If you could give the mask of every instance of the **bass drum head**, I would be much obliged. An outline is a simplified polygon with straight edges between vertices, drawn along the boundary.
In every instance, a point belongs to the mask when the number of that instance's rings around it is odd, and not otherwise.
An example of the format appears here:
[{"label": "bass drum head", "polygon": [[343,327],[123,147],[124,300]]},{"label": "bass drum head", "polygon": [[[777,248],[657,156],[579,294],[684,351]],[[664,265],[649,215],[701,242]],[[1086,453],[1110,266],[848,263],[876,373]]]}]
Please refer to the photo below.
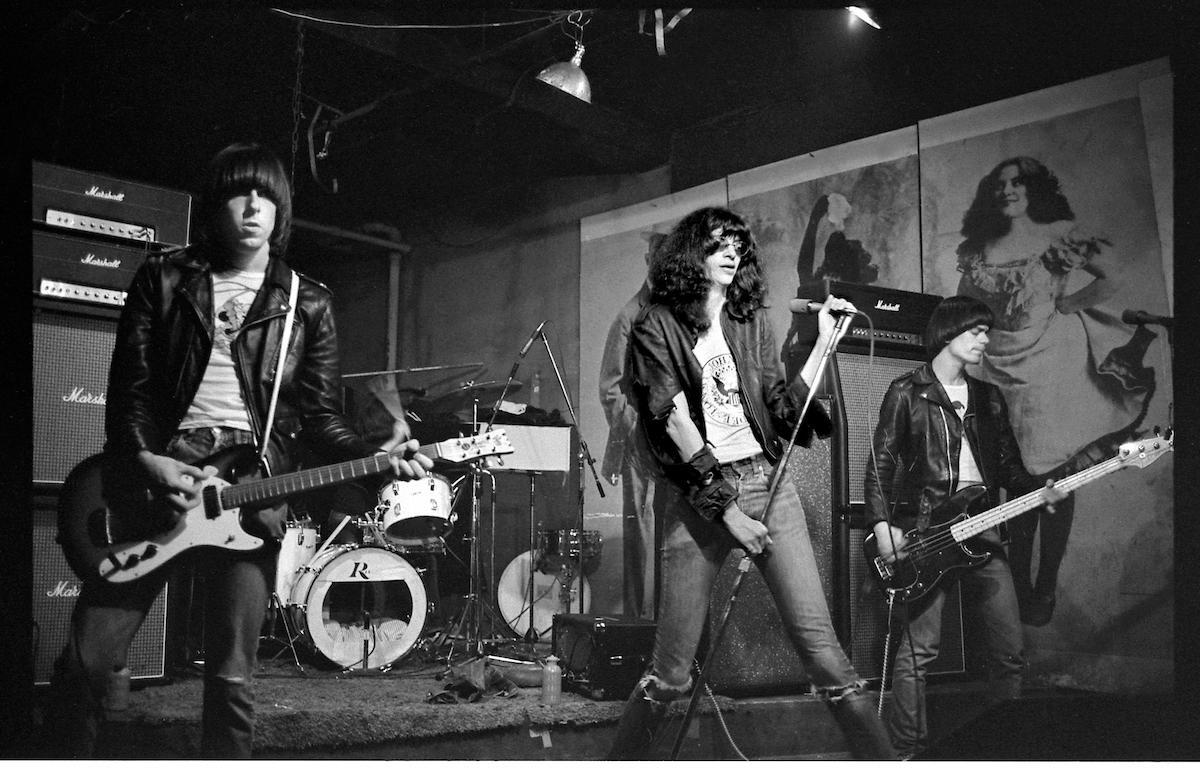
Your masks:
[{"label": "bass drum head", "polygon": [[[590,588],[585,578],[574,578],[570,587],[568,597],[564,599],[564,576],[537,571],[535,566],[533,578],[533,602],[532,622],[539,640],[550,641],[552,636],[553,618],[556,614],[587,612],[590,608]],[[517,636],[526,636],[530,627],[529,592],[531,552],[527,550],[512,560],[502,574],[497,590],[498,605],[505,622]],[[582,593],[583,609],[580,609],[580,593]]]},{"label": "bass drum head", "polygon": [[290,609],[291,616],[302,638],[310,647],[333,663],[346,668],[374,668],[387,666],[409,653],[421,635],[427,615],[426,593],[420,576],[414,567],[390,549],[372,546],[343,545],[326,549],[303,568],[292,589]]}]

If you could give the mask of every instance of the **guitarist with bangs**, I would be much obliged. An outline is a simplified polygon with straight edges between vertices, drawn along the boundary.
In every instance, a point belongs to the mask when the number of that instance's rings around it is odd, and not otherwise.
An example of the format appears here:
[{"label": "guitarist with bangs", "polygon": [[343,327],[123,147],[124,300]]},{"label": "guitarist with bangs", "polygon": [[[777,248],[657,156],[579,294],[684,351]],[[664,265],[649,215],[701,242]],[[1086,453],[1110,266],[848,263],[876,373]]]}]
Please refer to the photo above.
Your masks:
[{"label": "guitarist with bangs", "polygon": [[[298,435],[328,458],[341,461],[364,457],[401,479],[423,478],[433,462],[397,429],[382,445],[370,444],[351,428],[343,414],[332,298],[327,288],[290,270],[283,261],[291,224],[291,186],[279,158],[258,144],[234,144],[217,153],[209,167],[198,207],[199,239],[188,248],[148,258],[133,280],[119,321],[107,392],[105,451],[98,486],[111,506],[125,489],[138,489],[160,506],[137,516],[175,529],[197,510],[208,478],[230,476],[205,461],[239,445],[251,450],[247,473],[264,478],[288,472],[296,455],[293,442]],[[197,555],[206,590],[201,756],[250,758],[253,744],[254,712],[252,684],[259,636],[267,609],[288,507],[277,500],[242,511],[240,524],[257,550],[206,549]],[[56,662],[46,726],[56,744],[69,756],[94,756],[102,719],[101,704],[110,674],[125,666],[128,647],[167,579],[167,568],[158,568],[129,582],[111,583],[85,572],[66,647]],[[60,504],[60,536],[67,554],[77,519]],[[64,486],[64,502],[81,486],[74,471]]]},{"label": "guitarist with bangs", "polygon": [[[907,558],[905,536],[939,522],[937,510],[952,507],[951,497],[963,489],[986,490],[971,509],[998,505],[1001,487],[1011,497],[1036,490],[1040,484],[1025,468],[1008,419],[1006,404],[998,388],[967,375],[966,366],[980,363],[994,317],[988,306],[977,300],[957,295],[943,300],[934,310],[924,335],[929,361],[891,383],[882,403],[865,480],[866,511],[875,550],[884,564]],[[1025,663],[1023,636],[1012,575],[998,528],[994,527],[975,538],[992,558],[959,574],[964,585],[974,586],[970,598],[977,604],[987,636],[990,700],[1000,701],[1019,697]],[[892,675],[893,700],[887,724],[897,750],[906,760],[922,752],[929,739],[925,709],[925,673],[940,648],[942,611],[950,581],[946,581],[904,605],[908,625],[903,629]],[[1066,496],[1048,481],[1042,495],[1048,509]]]}]

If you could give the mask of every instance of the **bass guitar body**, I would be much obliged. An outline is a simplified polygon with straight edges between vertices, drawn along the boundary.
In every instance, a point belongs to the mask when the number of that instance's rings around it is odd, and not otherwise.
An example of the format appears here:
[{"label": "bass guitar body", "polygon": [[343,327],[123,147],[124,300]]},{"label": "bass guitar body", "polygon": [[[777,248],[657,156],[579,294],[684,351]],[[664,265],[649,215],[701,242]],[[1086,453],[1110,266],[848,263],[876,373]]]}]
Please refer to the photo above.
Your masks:
[{"label": "bass guitar body", "polygon": [[880,555],[874,534],[868,535],[863,547],[873,577],[880,582],[885,592],[893,595],[896,601],[904,603],[916,601],[928,593],[942,580],[953,573],[981,565],[991,558],[991,553],[968,542],[957,542],[951,531],[958,524],[972,517],[972,512],[983,499],[986,489],[982,486],[973,486],[956,493],[946,504],[936,510],[932,517],[936,523],[923,530],[911,530],[905,534],[906,543],[895,560],[886,562]]},{"label": "bass guitar body", "polygon": [[158,501],[148,487],[139,483],[140,475],[133,465],[116,462],[100,453],[77,464],[64,483],[58,506],[58,538],[70,568],[82,579],[126,582],[139,579],[166,565],[172,559],[193,548],[212,546],[235,551],[249,551],[261,547],[265,541],[243,530],[240,508],[222,509],[217,492],[240,478],[257,478],[256,454],[252,446],[237,446],[221,451],[195,465],[217,467],[217,474],[205,481],[200,504],[185,514],[177,517]]}]

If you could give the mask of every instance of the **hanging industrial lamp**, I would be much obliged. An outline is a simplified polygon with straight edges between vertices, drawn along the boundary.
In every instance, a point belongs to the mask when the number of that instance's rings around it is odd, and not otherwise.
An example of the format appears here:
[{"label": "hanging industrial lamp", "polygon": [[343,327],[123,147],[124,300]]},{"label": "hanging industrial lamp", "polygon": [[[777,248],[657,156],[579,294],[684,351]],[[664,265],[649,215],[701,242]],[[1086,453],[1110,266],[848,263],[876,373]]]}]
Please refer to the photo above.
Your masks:
[{"label": "hanging industrial lamp", "polygon": [[585,48],[582,42],[583,25],[587,23],[581,11],[574,11],[567,17],[567,22],[575,26],[577,30],[571,35],[575,42],[575,51],[570,61],[555,63],[545,68],[537,74],[536,79],[561,90],[587,103],[591,103],[591,89],[587,76],[581,68],[581,63]]}]

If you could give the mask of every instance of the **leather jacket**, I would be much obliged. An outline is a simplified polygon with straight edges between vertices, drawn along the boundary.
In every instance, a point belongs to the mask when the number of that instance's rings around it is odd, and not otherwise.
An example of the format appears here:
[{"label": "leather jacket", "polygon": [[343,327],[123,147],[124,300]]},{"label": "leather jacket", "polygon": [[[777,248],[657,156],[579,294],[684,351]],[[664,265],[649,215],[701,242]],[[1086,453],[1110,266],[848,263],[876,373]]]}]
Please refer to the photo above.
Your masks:
[{"label": "leather jacket", "polygon": [[[213,340],[212,265],[197,247],[148,258],[133,279],[118,325],[107,393],[106,420],[106,452],[132,455],[144,449],[161,455],[191,404],[208,363]],[[297,273],[300,284],[297,308],[283,374],[264,474],[287,472],[295,456],[294,441],[301,430],[313,449],[336,462],[371,455],[377,451],[348,426],[343,416],[337,341],[330,290],[318,283]],[[277,356],[288,306],[291,270],[282,260],[270,258],[264,280],[232,345],[232,355],[253,433],[261,441],[275,376]]]},{"label": "leather jacket", "polygon": [[886,519],[905,530],[929,526],[931,511],[945,503],[958,487],[958,458],[964,436],[969,444],[988,491],[986,507],[998,505],[998,489],[1004,486],[1010,498],[1037,488],[1041,484],[1025,468],[1008,417],[1006,404],[998,387],[968,376],[968,414],[960,420],[944,388],[935,376],[929,362],[892,381],[883,400],[873,442],[873,456],[868,458],[865,484],[866,520],[869,528]]},{"label": "leather jacket", "polygon": [[[698,337],[685,328],[665,305],[653,304],[643,309],[634,324],[631,339],[631,364],[633,371],[633,389],[638,405],[639,422],[650,449],[666,475],[687,490],[695,485],[694,472],[666,433],[666,422],[678,393],[684,392],[691,419],[707,441],[701,394],[702,367],[692,352]],[[750,320],[738,321],[725,310],[719,320],[737,370],[742,403],[755,437],[773,465],[782,455],[784,443],[780,435],[790,436],[798,412],[808,393],[808,387],[799,376],[790,383],[785,381],[770,325],[764,313],[756,313]],[[796,442],[809,446],[813,431],[826,438],[832,430],[831,420],[820,403],[812,402]]]}]

